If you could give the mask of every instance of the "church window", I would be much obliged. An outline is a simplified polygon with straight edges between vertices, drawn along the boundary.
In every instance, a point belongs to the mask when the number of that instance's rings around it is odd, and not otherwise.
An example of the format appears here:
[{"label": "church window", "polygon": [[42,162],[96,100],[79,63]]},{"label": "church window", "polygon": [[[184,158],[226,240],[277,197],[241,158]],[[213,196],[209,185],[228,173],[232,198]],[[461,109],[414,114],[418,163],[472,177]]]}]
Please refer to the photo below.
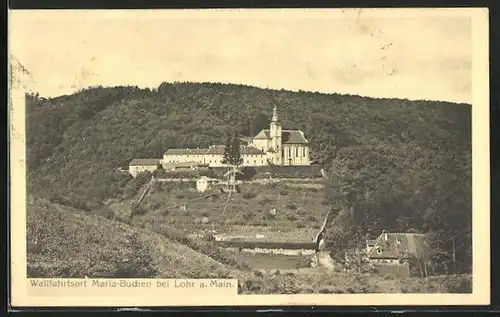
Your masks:
[{"label": "church window", "polygon": [[289,147],[288,152],[288,156],[291,157],[291,150]]},{"label": "church window", "polygon": [[299,155],[299,148],[296,148],[296,152],[295,156],[298,157]]},{"label": "church window", "polygon": [[304,158],[306,155],[306,149],[304,148],[302,149],[303,155]]},{"label": "church window", "polygon": [[285,155],[285,152],[283,148],[282,150],[282,157],[286,156]]}]

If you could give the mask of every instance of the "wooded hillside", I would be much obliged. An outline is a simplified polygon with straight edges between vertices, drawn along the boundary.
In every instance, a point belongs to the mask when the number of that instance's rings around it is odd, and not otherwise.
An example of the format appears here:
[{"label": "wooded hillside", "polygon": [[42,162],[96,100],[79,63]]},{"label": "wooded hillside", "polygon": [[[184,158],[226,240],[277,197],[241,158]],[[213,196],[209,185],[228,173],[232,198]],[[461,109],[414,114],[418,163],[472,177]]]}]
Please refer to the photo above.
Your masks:
[{"label": "wooded hillside", "polygon": [[[170,147],[205,147],[214,143],[223,144],[228,131],[235,129],[242,135],[251,136],[268,126],[273,106],[277,104],[283,128],[302,129],[311,143],[312,156],[331,172],[326,195],[336,207],[335,230],[346,233],[338,245],[375,237],[384,229],[395,231],[419,231],[436,233],[435,243],[442,252],[435,255],[449,264],[439,270],[466,271],[470,269],[471,241],[471,105],[440,102],[366,98],[357,96],[269,90],[239,85],[200,83],[164,83],[154,90],[133,87],[91,88],[71,95],[45,100],[32,96],[27,97],[27,155],[29,192],[86,210],[97,208],[108,198],[121,198],[131,179],[130,175],[116,170],[120,166],[126,166],[132,158],[159,157]],[[452,250],[456,252],[456,261],[451,266]]]}]

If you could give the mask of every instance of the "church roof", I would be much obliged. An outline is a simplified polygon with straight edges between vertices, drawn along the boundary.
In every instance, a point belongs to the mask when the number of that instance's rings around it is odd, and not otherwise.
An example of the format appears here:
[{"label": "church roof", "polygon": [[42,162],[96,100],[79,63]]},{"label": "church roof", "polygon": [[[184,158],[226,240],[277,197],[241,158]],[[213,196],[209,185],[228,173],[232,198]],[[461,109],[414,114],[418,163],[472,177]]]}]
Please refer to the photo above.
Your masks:
[{"label": "church roof", "polygon": [[282,133],[282,143],[285,144],[307,144],[308,142],[305,138],[305,137],[302,131],[298,130],[283,130]]},{"label": "church roof", "polygon": [[[305,138],[305,137],[302,131],[298,130],[282,130],[282,143],[285,144],[307,144],[308,142]],[[270,130],[268,129],[264,129],[255,136],[254,139],[270,139]]]}]

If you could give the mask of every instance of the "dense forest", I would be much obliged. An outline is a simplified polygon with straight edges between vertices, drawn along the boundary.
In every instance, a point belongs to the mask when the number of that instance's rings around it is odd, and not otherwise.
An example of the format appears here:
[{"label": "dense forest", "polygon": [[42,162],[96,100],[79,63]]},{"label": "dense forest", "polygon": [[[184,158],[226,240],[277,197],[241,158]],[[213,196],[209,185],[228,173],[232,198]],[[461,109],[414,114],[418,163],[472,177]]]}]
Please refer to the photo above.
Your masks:
[{"label": "dense forest", "polygon": [[156,89],[140,89],[136,87],[93,87],[68,96],[45,99],[33,94],[27,97],[27,144],[28,192],[88,211],[98,208],[109,198],[121,198],[133,178],[117,169],[134,158],[159,157],[169,147],[205,147],[212,144],[224,144],[228,132],[251,137],[268,125],[273,106],[277,104],[283,128],[302,129],[310,141],[312,158],[329,172],[329,180],[325,195],[335,207],[330,233],[332,245],[339,249],[376,237],[383,229],[402,232],[431,232],[438,272],[471,272],[471,105],[429,101],[414,101],[395,99],[377,99],[348,95],[263,89],[240,85],[205,83],[163,83]]}]

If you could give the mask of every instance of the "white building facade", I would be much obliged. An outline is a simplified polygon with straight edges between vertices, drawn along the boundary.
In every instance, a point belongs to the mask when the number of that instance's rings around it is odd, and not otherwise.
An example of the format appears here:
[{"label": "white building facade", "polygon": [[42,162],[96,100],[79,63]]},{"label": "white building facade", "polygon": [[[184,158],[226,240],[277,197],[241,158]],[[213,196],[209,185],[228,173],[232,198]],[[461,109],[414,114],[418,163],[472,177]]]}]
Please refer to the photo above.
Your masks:
[{"label": "white building facade", "polygon": [[129,173],[135,178],[139,173],[149,171],[147,172],[152,172],[158,169],[158,167],[161,161],[160,159],[133,159],[129,164]]}]

